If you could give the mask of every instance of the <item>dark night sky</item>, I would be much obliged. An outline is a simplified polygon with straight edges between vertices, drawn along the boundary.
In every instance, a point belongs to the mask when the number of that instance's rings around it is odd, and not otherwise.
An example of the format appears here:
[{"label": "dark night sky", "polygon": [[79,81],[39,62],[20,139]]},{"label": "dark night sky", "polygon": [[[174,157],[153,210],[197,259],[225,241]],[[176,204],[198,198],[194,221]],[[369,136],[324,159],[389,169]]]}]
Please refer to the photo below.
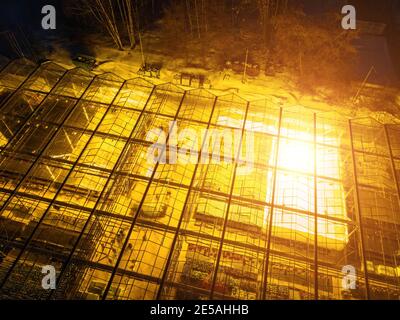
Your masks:
[{"label": "dark night sky", "polygon": [[[294,3],[301,3],[307,13],[312,14],[317,14],[330,9],[337,10],[339,13],[341,8],[344,4],[354,4],[357,9],[357,13],[360,19],[371,20],[375,20],[385,22],[389,22],[397,11],[400,16],[400,0],[354,0],[350,1],[336,0],[298,0]],[[29,28],[32,31],[40,31],[41,9],[44,5],[49,4],[55,5],[56,8],[60,8],[63,0],[1,0],[2,8],[0,12],[0,29],[8,29],[17,25],[25,28]],[[57,16],[59,23],[63,23],[63,14],[62,10],[57,10]]]},{"label": "dark night sky", "polygon": [[[44,5],[49,4],[53,5],[57,8],[62,8],[62,4],[63,0],[1,0],[2,8],[0,12],[0,31],[5,30],[15,30],[21,28],[26,35],[34,35],[36,39],[44,39],[53,38],[58,36],[67,37],[71,37],[67,28],[62,27],[65,23],[62,9],[57,9],[57,23],[60,27],[53,31],[45,31],[41,29],[41,20],[42,18],[41,9]],[[350,1],[336,0],[298,0],[303,3],[303,7],[308,14],[318,14],[330,9],[337,10],[339,14],[341,7],[345,4],[354,4],[357,9],[358,19],[385,22],[393,21],[396,16],[400,17],[400,0],[354,0]],[[385,78],[393,79],[394,73],[387,50],[386,43],[376,39],[371,39],[371,41],[364,40],[362,43],[363,51],[360,68],[360,76],[366,73],[372,64],[375,64]],[[80,30],[75,28],[75,32]],[[0,42],[0,52],[2,45]],[[394,39],[400,39],[400,36]]]},{"label": "dark night sky", "polygon": [[329,10],[333,10],[339,12],[344,5],[350,4],[356,6],[358,18],[362,20],[366,20],[389,23],[392,19],[394,17],[395,13],[400,14],[400,0],[349,0],[351,1],[343,0],[303,0],[304,8],[307,13],[316,14]]},{"label": "dark night sky", "polygon": [[[296,0],[295,3],[302,3],[305,10],[309,13],[319,13],[331,9],[340,11],[340,8],[345,4],[354,4],[361,19],[376,20],[380,20],[381,21],[390,19],[396,10],[400,14],[400,0],[354,0],[350,1],[336,0]],[[8,25],[8,26],[17,24],[25,26],[30,26],[40,24],[41,15],[40,12],[41,7],[47,4],[51,4],[57,7],[61,7],[62,0],[1,0],[2,8],[0,12],[0,25]],[[57,14],[62,17],[62,10],[58,10]]]},{"label": "dark night sky", "polygon": [[[41,8],[45,5],[54,5],[56,8],[60,6],[62,0],[2,0],[1,2],[2,6],[2,10],[0,12],[0,25],[7,26],[12,26],[19,25],[25,27],[33,27],[37,24],[40,28],[41,16]],[[57,15],[62,19],[62,10],[58,10]]]}]

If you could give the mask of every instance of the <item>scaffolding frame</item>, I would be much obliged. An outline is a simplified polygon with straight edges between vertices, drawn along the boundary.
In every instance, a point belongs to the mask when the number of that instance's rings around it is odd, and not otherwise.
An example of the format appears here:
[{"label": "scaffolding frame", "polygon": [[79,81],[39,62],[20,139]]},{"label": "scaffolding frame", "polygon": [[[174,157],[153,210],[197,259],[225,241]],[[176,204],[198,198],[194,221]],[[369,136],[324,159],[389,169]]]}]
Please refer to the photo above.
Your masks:
[{"label": "scaffolding frame", "polygon": [[[382,123],[370,117],[350,118],[334,112],[321,112],[300,106],[282,106],[269,99],[249,101],[235,94],[217,95],[204,89],[187,90],[170,83],[155,85],[141,78],[125,80],[111,73],[96,74],[77,68],[69,70],[53,62],[38,65],[25,59],[10,61],[0,60],[0,109],[1,119],[0,180],[1,208],[0,213],[0,297],[16,299],[316,299],[398,299],[400,295],[400,239],[398,230],[400,222],[400,124]],[[153,130],[165,133],[166,144],[177,142],[176,146],[162,148],[157,161],[149,164],[146,151],[158,140],[147,133]],[[56,265],[58,289],[46,293],[41,287],[41,269],[42,265]],[[196,146],[195,164],[161,162],[162,156],[169,160],[188,144]],[[212,134],[211,128],[235,136],[222,142],[222,151],[229,151],[228,163],[219,163],[213,156],[219,141]],[[351,265],[356,272],[356,289],[344,289],[342,268]],[[175,133],[184,128],[193,133],[178,141]],[[241,170],[248,164],[252,170],[243,175]],[[255,147],[247,159],[249,146]]]}]

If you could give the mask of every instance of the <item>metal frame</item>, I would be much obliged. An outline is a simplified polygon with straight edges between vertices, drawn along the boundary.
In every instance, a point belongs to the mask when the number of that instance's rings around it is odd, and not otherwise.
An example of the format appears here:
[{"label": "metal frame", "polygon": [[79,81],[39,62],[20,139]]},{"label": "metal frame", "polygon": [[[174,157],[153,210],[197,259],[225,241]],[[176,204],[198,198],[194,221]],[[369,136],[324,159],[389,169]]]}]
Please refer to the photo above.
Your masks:
[{"label": "metal frame", "polygon": [[[359,232],[357,242],[361,250],[361,262],[364,275],[367,299],[371,298],[371,282],[376,283],[376,278],[371,280],[367,268],[366,246],[364,214],[361,209],[359,173],[357,169],[356,153],[362,152],[367,155],[376,155],[371,150],[361,151],[356,149],[352,121],[348,119],[348,127],[350,135],[350,147],[331,146],[318,142],[317,114],[313,112],[313,124],[312,139],[314,166],[312,172],[301,174],[313,180],[314,188],[314,210],[305,211],[297,207],[290,208],[277,202],[277,179],[278,171],[287,172],[280,166],[279,159],[282,138],[301,142],[301,138],[294,137],[290,138],[284,137],[284,107],[279,107],[279,120],[277,114],[277,133],[264,133],[276,142],[273,164],[256,164],[260,169],[272,172],[271,193],[271,203],[233,194],[237,181],[238,159],[243,146],[248,118],[252,110],[253,103],[243,99],[244,115],[241,119],[242,123],[239,128],[229,124],[218,124],[213,122],[218,103],[221,98],[204,90],[210,99],[207,120],[201,120],[184,117],[180,114],[189,91],[176,87],[178,96],[173,102],[166,100],[175,89],[149,83],[143,102],[145,106],[141,109],[115,105],[117,99],[129,81],[116,81],[115,93],[109,103],[92,101],[105,110],[94,129],[82,129],[77,125],[67,124],[68,120],[82,102],[92,102],[85,97],[101,75],[92,78],[80,96],[74,98],[74,102],[60,123],[52,123],[38,119],[38,123],[42,122],[57,128],[51,134],[40,152],[35,155],[29,155],[33,160],[12,189],[0,188],[0,194],[4,194],[0,219],[6,219],[5,208],[18,196],[27,201],[40,201],[45,207],[44,211],[26,238],[17,240],[8,239],[0,233],[0,244],[19,249],[18,254],[6,270],[0,285],[0,298],[5,286],[16,271],[16,267],[26,253],[58,257],[63,263],[57,278],[58,284],[68,280],[66,276],[68,268],[77,263],[109,273],[106,287],[100,298],[107,299],[116,276],[120,274],[155,284],[157,289],[152,294],[154,298],[163,299],[165,287],[193,291],[211,298],[232,298],[216,292],[217,277],[221,271],[221,264],[224,245],[232,245],[238,248],[251,251],[251,255],[261,255],[263,268],[258,272],[262,282],[256,298],[265,299],[270,298],[267,293],[269,281],[272,271],[271,258],[292,260],[313,266],[314,278],[308,282],[308,288],[314,283],[314,299],[319,299],[323,294],[319,268],[326,268],[335,275],[335,279],[340,279],[341,271],[335,263],[325,261],[319,255],[319,248],[326,249],[318,240],[319,231],[318,224],[320,219],[354,226]],[[214,127],[240,130],[240,140],[238,153],[234,159],[231,180],[227,186],[227,192],[209,190],[204,186],[196,186],[195,182],[199,168],[199,162],[195,165],[186,182],[169,181],[156,177],[160,162],[156,163],[150,176],[144,176],[128,172],[119,172],[125,154],[131,144],[149,145],[149,143],[135,138],[135,134],[144,117],[154,118],[160,116],[167,120],[188,122],[208,129]],[[330,181],[335,179],[320,176],[317,167],[319,159],[317,146],[326,146],[351,153],[351,170],[354,175],[351,183],[355,196],[355,221],[349,221],[336,217],[323,215],[318,212],[318,201],[320,196],[318,188],[318,178]],[[98,167],[98,175],[106,175],[105,182],[94,199],[94,206],[89,208],[58,198],[76,168],[91,169],[90,165],[79,162],[95,136],[121,141],[123,145],[111,167]],[[210,290],[195,288],[189,289],[185,283],[171,282],[167,279],[173,267],[175,253],[179,250],[178,245],[179,237],[186,235],[218,244],[214,264]],[[159,277],[143,274],[119,267],[133,232],[140,227],[169,233],[172,237],[171,246],[163,247],[166,251],[165,263]],[[116,259],[111,266],[76,255],[93,218],[102,217],[130,225]],[[314,219],[313,258],[303,257],[292,258],[291,253],[272,249],[277,240],[273,235],[274,217],[277,209],[286,210],[303,215],[309,219]],[[54,205],[83,212],[85,216],[82,227],[67,254],[31,245],[40,227]],[[190,206],[190,199],[194,192],[202,192],[210,198],[219,196],[228,200],[222,219],[222,228],[221,235],[198,233],[194,230],[187,230],[182,227],[186,212]],[[265,230],[259,238],[266,243],[259,244],[228,239],[227,232],[232,210],[231,205],[235,201],[239,201],[239,206],[252,205],[262,208],[269,207],[269,215]],[[176,226],[156,220],[147,220],[139,215],[153,184],[158,184],[162,187],[180,189],[187,193],[182,198],[183,208],[174,218],[177,222]],[[117,214],[103,210],[100,206],[114,177],[136,178],[146,183],[135,213],[132,217]],[[54,191],[52,198],[42,198],[38,195],[25,193],[21,189],[42,160],[53,161],[59,166],[68,165],[68,170]],[[56,159],[45,155],[60,129],[68,129],[83,133],[89,136],[75,160]],[[19,150],[10,150],[17,136],[21,135],[29,122],[37,116],[37,111],[50,96],[64,96],[53,92],[69,73],[67,69],[47,93],[29,89],[29,92],[45,95],[39,105],[25,118],[21,116],[21,125],[0,151],[0,164],[6,156],[20,157],[28,155]],[[98,132],[105,118],[115,108],[128,111],[138,115],[129,133],[125,136],[108,132]],[[390,160],[393,177],[393,185],[396,189],[400,206],[400,185],[396,172],[395,158],[387,126],[383,126],[389,155],[378,155]],[[40,67],[39,65],[2,104],[0,111],[19,93]],[[157,97],[158,89],[162,90],[162,98],[157,110],[149,110],[151,99]],[[159,111],[169,103],[174,104],[174,113],[168,114]],[[53,299],[64,293],[61,288],[47,294],[47,299]],[[200,160],[208,135],[206,131],[199,151],[198,160]],[[0,166],[0,175],[5,177],[8,173]],[[167,145],[172,135],[171,127],[167,137]],[[389,282],[380,284],[392,288],[393,284]],[[396,239],[400,237],[395,223]],[[386,258],[391,253],[379,252]],[[266,109],[264,113],[268,114],[271,110]],[[6,65],[1,71],[6,72]],[[166,153],[166,148],[161,152]]]}]

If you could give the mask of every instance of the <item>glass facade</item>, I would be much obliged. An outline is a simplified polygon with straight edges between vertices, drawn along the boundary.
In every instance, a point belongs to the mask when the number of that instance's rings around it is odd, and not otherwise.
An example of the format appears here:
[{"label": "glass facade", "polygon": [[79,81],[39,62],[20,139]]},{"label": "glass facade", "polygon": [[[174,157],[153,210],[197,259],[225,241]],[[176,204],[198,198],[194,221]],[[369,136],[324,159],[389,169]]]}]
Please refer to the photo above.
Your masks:
[{"label": "glass facade", "polygon": [[[111,73],[95,75],[78,68],[69,70],[50,62],[38,66],[26,60],[4,61],[0,59],[0,200],[0,298],[20,299],[400,299],[400,224],[399,191],[400,167],[400,125],[383,124],[371,118],[349,119],[335,112],[318,112],[301,106],[285,107],[267,99],[250,102],[234,94],[216,95],[203,89],[187,90],[171,84],[155,85],[141,78],[125,80]],[[57,273],[57,288],[48,292],[42,288],[42,266],[53,265]],[[149,161],[149,151],[156,145],[157,161]],[[159,144],[160,136],[165,136],[166,148]]]}]

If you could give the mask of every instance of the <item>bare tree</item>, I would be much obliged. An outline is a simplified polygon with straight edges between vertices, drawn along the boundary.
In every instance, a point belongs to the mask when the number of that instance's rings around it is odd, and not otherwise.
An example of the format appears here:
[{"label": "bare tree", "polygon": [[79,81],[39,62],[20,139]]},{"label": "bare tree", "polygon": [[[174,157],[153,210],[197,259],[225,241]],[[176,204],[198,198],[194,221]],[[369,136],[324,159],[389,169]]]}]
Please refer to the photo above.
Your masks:
[{"label": "bare tree", "polygon": [[184,0],[185,6],[185,19],[187,23],[190,33],[193,37],[197,37],[199,40],[203,35],[208,32],[208,15],[211,10],[212,12],[211,1],[213,0]]},{"label": "bare tree", "polygon": [[106,30],[119,50],[130,49],[136,45],[137,41],[137,36],[139,24],[135,8],[135,1],[129,0],[80,0],[78,1],[69,1],[68,10],[72,15],[83,17],[92,17],[100,26]]},{"label": "bare tree", "polygon": [[262,29],[264,44],[268,45],[269,41],[269,36],[271,33],[273,25],[273,22],[278,15],[285,12],[287,8],[288,4],[288,0],[256,0],[257,4],[256,3],[259,13],[259,21],[262,27]]},{"label": "bare tree", "polygon": [[338,96],[345,92],[349,87],[350,80],[357,52],[354,45],[354,40],[357,36],[357,32],[352,32],[344,31],[340,26],[340,16],[333,14],[328,14],[321,17],[314,17],[306,16],[302,11],[293,11],[276,18],[274,22],[273,41],[273,57],[276,62],[283,65],[286,69],[297,81],[300,87],[307,90],[313,90],[317,85],[323,87],[336,88],[334,95]]}]

